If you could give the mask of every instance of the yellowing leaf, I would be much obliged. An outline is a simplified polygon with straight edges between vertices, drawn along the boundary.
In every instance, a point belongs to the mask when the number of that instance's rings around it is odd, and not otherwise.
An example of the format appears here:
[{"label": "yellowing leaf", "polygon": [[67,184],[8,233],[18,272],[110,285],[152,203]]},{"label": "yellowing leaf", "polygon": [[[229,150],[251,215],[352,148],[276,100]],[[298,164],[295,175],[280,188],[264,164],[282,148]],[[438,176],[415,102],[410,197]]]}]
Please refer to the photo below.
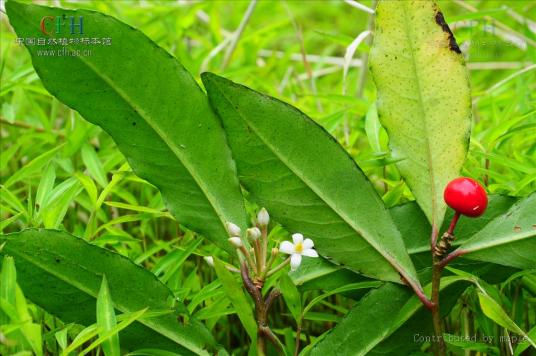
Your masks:
[{"label": "yellowing leaf", "polygon": [[441,226],[446,207],[442,197],[444,188],[449,181],[458,176],[467,152],[470,134],[471,104],[469,81],[462,54],[437,5],[432,1],[380,1],[376,11],[377,18],[373,45],[370,55],[370,68],[378,91],[377,107],[381,123],[388,132],[393,158],[398,160],[397,166],[432,225]]}]

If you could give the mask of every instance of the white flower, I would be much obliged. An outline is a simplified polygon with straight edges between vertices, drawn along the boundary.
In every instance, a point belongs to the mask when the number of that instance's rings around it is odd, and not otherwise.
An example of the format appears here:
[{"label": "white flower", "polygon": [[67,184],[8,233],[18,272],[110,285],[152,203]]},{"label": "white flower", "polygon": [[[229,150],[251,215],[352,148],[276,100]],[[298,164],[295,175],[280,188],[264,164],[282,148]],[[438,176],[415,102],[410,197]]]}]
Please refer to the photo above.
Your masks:
[{"label": "white flower", "polygon": [[227,240],[233,245],[233,246],[237,248],[241,248],[243,245],[242,241],[240,237],[232,237]]},{"label": "white flower", "polygon": [[247,236],[253,241],[254,241],[261,237],[261,231],[256,227],[251,228],[247,229]]},{"label": "white flower", "polygon": [[212,256],[206,256],[204,257],[203,257],[205,261],[209,266],[214,267],[214,260]]},{"label": "white flower", "polygon": [[229,233],[231,237],[239,237],[241,233],[241,229],[235,224],[231,222],[227,222],[226,226]]},{"label": "white flower", "polygon": [[269,224],[270,218],[270,217],[266,209],[264,208],[262,208],[259,212],[257,216],[257,221],[260,226],[266,226]]},{"label": "white flower", "polygon": [[291,259],[290,263],[292,272],[298,268],[301,263],[302,259],[302,255],[309,257],[318,257],[317,252],[313,249],[314,245],[313,241],[308,238],[304,240],[302,234],[298,233],[292,235],[293,243],[288,241],[284,241],[281,243],[279,248],[280,252],[291,255]]}]

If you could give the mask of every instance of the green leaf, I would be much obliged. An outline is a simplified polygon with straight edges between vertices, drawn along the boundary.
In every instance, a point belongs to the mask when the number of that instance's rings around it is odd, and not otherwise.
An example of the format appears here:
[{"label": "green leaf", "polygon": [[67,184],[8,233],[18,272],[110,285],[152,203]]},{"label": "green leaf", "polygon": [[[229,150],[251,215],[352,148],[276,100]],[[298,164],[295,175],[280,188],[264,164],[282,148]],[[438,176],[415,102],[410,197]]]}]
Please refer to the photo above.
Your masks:
[{"label": "green leaf", "polygon": [[38,174],[45,165],[50,162],[60,148],[64,146],[61,144],[56,147],[48,151],[43,153],[35,158],[20,169],[15,172],[5,183],[5,187],[9,187],[15,183],[19,181],[23,180],[30,176]]},{"label": "green leaf", "polygon": [[178,271],[180,267],[194,251],[201,243],[203,240],[202,238],[198,238],[193,240],[186,246],[184,251],[178,250],[173,251],[169,253],[165,256],[160,259],[155,267],[155,275],[159,276],[164,273],[160,278],[163,283],[167,283],[172,276]]},{"label": "green leaf", "polygon": [[450,346],[449,349],[455,349],[452,351],[459,351],[453,354],[459,354],[466,350],[477,351],[480,353],[484,353],[488,355],[500,355],[499,348],[484,342],[478,342],[471,340],[472,336],[461,336],[449,334],[444,334],[444,339],[446,343]]},{"label": "green leaf", "polygon": [[1,221],[0,222],[0,232],[3,232],[4,229],[12,223],[16,221],[23,213],[21,211],[20,213],[16,213],[16,214],[8,218]]},{"label": "green leaf", "polygon": [[306,315],[309,310],[315,305],[324,299],[332,295],[355,290],[364,289],[377,288],[381,286],[383,282],[377,281],[372,281],[370,282],[363,282],[351,283],[332,290],[328,292],[322,294],[316,297],[309,302],[304,309],[303,315]]},{"label": "green leaf", "polygon": [[372,104],[369,109],[366,115],[365,122],[365,130],[369,144],[375,153],[381,153],[382,151],[380,139],[381,125],[379,120],[378,115],[376,104]]},{"label": "green leaf", "polygon": [[536,265],[536,237],[536,192],[529,196],[520,200],[515,204],[504,214],[499,216],[492,221],[469,239],[459,246],[457,252],[461,253],[468,258],[485,261],[521,268],[534,268]]},{"label": "green leaf", "polygon": [[400,282],[400,272],[414,288],[420,288],[416,273],[402,240],[383,203],[368,180],[353,160],[335,140],[317,124],[294,107],[210,73],[203,73],[202,79],[207,89],[211,104],[222,119],[236,161],[240,180],[260,206],[265,206],[273,217],[291,232],[299,232],[313,239],[315,246],[321,255],[353,270],[379,279]]},{"label": "green leaf", "polygon": [[[148,307],[152,311],[172,311],[167,302],[174,297],[170,290],[151,273],[122,256],[102,248],[92,245],[81,239],[61,231],[40,229],[29,229],[21,232],[0,236],[0,244],[5,243],[0,255],[8,254],[14,256],[20,285],[28,299],[66,322],[87,325],[95,323],[97,298],[104,273],[110,286],[110,295],[117,310],[123,313],[135,312]],[[212,340],[207,338],[206,330],[193,319],[187,324],[177,323],[177,316],[172,313],[149,318],[144,318],[125,329],[120,335],[123,347],[132,350],[145,347],[156,347],[188,354],[208,354],[205,349],[211,346]]]},{"label": "green leaf", "polygon": [[[0,299],[4,300],[9,306],[15,307],[16,303],[16,280],[17,282],[16,270],[14,262],[13,257],[9,256],[4,256],[2,263],[2,267],[0,277]],[[9,323],[10,319],[5,313],[0,310],[0,325],[3,325]]]},{"label": "green leaf", "polygon": [[432,1],[380,1],[376,10],[376,26],[373,45],[370,54],[370,67],[377,90],[377,107],[381,123],[388,132],[393,159],[399,160],[397,167],[432,225],[441,226],[446,207],[443,198],[443,190],[448,182],[458,176],[465,159],[469,143],[471,119],[471,99],[468,75],[461,52],[437,5]]},{"label": "green leaf", "polygon": [[45,227],[48,228],[57,228],[61,223],[68,210],[70,204],[81,191],[80,183],[76,177],[72,177],[57,186],[47,195],[43,204],[39,211],[39,216],[42,220]]},{"label": "green leaf", "polygon": [[0,185],[0,199],[2,200],[16,211],[16,212],[21,213],[27,216],[28,216],[28,212],[22,203],[15,194],[9,190],[6,186],[2,185]]},{"label": "green leaf", "polygon": [[219,259],[214,258],[214,265],[218,278],[221,282],[226,295],[231,302],[241,322],[252,341],[252,345],[255,345],[257,338],[257,325],[253,315],[252,309],[245,294],[241,285],[237,282],[232,274]]},{"label": "green leaf", "polygon": [[528,338],[523,341],[517,345],[516,350],[515,348],[514,356],[518,356],[522,354],[530,345],[529,340],[528,342],[529,337],[532,340],[536,340],[536,327],[535,325],[527,334]]},{"label": "green leaf", "polygon": [[341,269],[338,266],[329,262],[323,258],[319,258],[313,258],[303,259],[301,264],[299,268],[294,271],[290,271],[288,274],[292,281],[296,285],[302,285],[302,284],[315,279],[331,274]]},{"label": "green leaf", "polygon": [[81,153],[82,159],[90,174],[102,187],[106,187],[108,183],[105,171],[101,162],[97,154],[92,146],[86,143],[81,148]]},{"label": "green leaf", "polygon": [[98,197],[98,193],[97,188],[93,180],[84,174],[80,172],[75,172],[74,175],[80,182],[84,188],[89,197],[92,204],[93,208],[96,206]]},{"label": "green leaf", "polygon": [[[401,286],[386,282],[383,286],[373,290],[360,300],[335,328],[331,329],[326,336],[315,345],[311,351],[310,355],[366,355],[382,342],[386,340],[405,324],[410,318],[414,317],[419,310],[423,309],[423,305],[411,291]],[[458,282],[463,281],[464,277],[443,277],[441,283],[441,290],[445,289]],[[430,284],[424,289],[430,291]],[[423,326],[421,318],[418,323]],[[425,310],[428,316],[430,311]]]},{"label": "green leaf", "polygon": [[300,323],[302,312],[302,305],[301,296],[297,288],[290,277],[284,273],[279,280],[279,287],[284,300],[294,319]]},{"label": "green leaf", "polygon": [[[117,324],[114,308],[109,289],[106,279],[106,275],[103,275],[102,282],[97,299],[97,307],[96,312],[97,320],[97,324],[99,328],[99,336],[101,337],[106,333],[113,329]],[[116,334],[111,336],[105,341],[102,344],[102,348],[104,352],[105,356],[121,356],[120,349],[119,336]]]},{"label": "green leaf", "polygon": [[23,293],[17,284],[17,274],[13,256],[3,256],[2,267],[0,275],[0,326],[4,326],[7,324],[18,325],[18,328],[11,332],[3,330],[7,338],[16,340],[18,345],[23,348],[31,348],[36,356],[40,356],[43,354],[42,349],[41,325],[32,323],[32,319]]},{"label": "green leaf", "polygon": [[[429,238],[431,226],[417,204],[413,202],[392,207],[390,212],[401,233],[409,252],[418,268],[429,266],[430,247]],[[469,263],[473,264],[475,260],[511,267],[525,269],[536,267],[536,257],[531,253],[536,247],[536,239],[525,239],[520,241],[497,245],[489,248],[464,255],[462,259],[454,259],[449,265],[465,264]],[[456,238],[453,243],[454,248],[467,243],[475,236],[481,236],[483,231],[488,231],[490,239],[500,233],[491,223],[502,225],[494,220],[507,215],[515,202],[516,198],[498,195],[490,195],[487,211],[479,218],[461,218],[456,227],[455,234]],[[449,208],[441,231],[446,231],[454,212]],[[500,266],[494,266],[495,271]],[[530,209],[526,212],[531,214]]]},{"label": "green leaf", "polygon": [[503,309],[495,300],[485,293],[479,292],[478,294],[480,305],[484,314],[496,323],[510,331],[518,334],[524,336],[527,341],[536,349],[536,341],[532,340],[508,315]]},{"label": "green leaf", "polygon": [[35,211],[42,206],[44,202],[46,197],[53,188],[56,176],[55,168],[53,164],[49,164],[40,180],[36,195],[35,202]]},{"label": "green leaf", "polygon": [[21,4],[11,1],[6,3],[7,16],[19,37],[43,37],[35,27],[44,16],[83,16],[85,31],[91,31],[91,38],[111,38],[113,44],[93,46],[91,56],[39,56],[37,51],[50,50],[85,51],[88,47],[83,44],[28,46],[33,65],[47,90],[63,102],[77,111],[87,120],[102,127],[114,140],[136,174],[156,186],[161,192],[171,213],[185,226],[202,234],[222,248],[235,253],[227,241],[225,221],[231,221],[245,229],[246,215],[233,161],[221,126],[209,106],[206,96],[192,77],[178,61],[139,31],[111,17],[92,11],[63,9]]},{"label": "green leaf", "polygon": [[[148,309],[142,309],[140,311],[122,315],[122,316],[126,316],[118,324],[111,329],[104,333],[100,334],[98,339],[96,340],[79,354],[79,356],[84,356],[99,345],[102,344],[104,345],[107,341],[115,336],[122,330],[127,327],[134,322],[140,319],[145,313]],[[64,353],[68,355],[67,349]]]}]

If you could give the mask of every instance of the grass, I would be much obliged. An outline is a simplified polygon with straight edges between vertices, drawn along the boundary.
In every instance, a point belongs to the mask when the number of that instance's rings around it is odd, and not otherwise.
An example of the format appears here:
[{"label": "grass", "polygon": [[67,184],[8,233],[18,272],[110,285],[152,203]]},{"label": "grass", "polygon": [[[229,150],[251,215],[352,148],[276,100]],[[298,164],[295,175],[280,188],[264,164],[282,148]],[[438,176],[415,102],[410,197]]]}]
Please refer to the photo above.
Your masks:
[{"label": "grass", "polygon": [[[205,241],[191,251],[194,235],[180,226],[166,211],[159,192],[151,185],[133,175],[124,158],[108,135],[53,98],[42,86],[25,48],[16,44],[16,37],[3,12],[1,16],[0,112],[1,128],[0,182],[3,186],[0,204],[1,230],[5,233],[33,227],[61,228],[125,255],[164,278],[179,299],[189,302],[189,309],[205,322],[225,348],[239,354],[246,353],[248,339],[213,272],[203,261],[202,256],[222,254]],[[337,138],[364,170],[390,207],[413,199],[389,156],[386,133],[378,124],[373,109],[375,90],[366,70],[367,39],[358,47],[349,66],[347,78],[343,82],[346,49],[353,40],[369,27],[369,14],[340,1],[259,1],[248,20],[244,21],[249,1],[211,1],[197,2],[85,1],[75,4],[65,1],[39,1],[44,4],[93,9],[113,16],[141,30],[176,57],[198,78],[202,71],[212,71],[295,105],[322,125]],[[438,2],[466,56],[473,93],[474,122],[469,153],[463,174],[483,181],[491,193],[524,196],[536,190],[536,36],[536,3],[532,1],[449,1]],[[475,288],[469,288],[456,303],[447,319],[448,332],[474,332],[475,327],[490,335],[504,336],[504,329],[497,328],[479,312]],[[303,324],[303,344],[334,326],[355,301],[345,293],[328,297],[316,305]],[[31,318],[40,326],[47,354],[55,354],[73,339],[82,328],[64,324],[30,303]],[[520,312],[519,289],[520,278],[501,285],[506,305],[527,331],[534,325],[534,290],[531,311]],[[282,302],[278,302],[273,322],[276,331],[289,344],[293,339],[294,321]],[[243,30],[231,51],[232,34],[244,20]],[[497,343],[493,352],[508,354],[508,343]],[[306,293],[309,300],[321,293],[315,290]],[[373,1],[361,1],[369,7]]]}]

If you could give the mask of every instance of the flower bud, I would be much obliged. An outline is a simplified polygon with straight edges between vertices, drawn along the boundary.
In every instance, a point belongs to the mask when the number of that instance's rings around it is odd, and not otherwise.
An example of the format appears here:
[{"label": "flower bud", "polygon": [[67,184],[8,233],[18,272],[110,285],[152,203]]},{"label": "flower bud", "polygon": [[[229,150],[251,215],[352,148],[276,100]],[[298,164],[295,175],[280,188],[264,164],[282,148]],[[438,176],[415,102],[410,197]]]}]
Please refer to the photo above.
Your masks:
[{"label": "flower bud", "polygon": [[259,212],[257,216],[257,220],[259,225],[262,226],[266,226],[269,224],[270,218],[270,217],[266,209],[264,208],[262,208]]},{"label": "flower bud", "polygon": [[233,246],[237,248],[241,248],[243,246],[242,239],[241,241],[240,237],[232,237],[227,240],[233,245]]},{"label": "flower bud", "polygon": [[205,261],[209,266],[214,267],[214,260],[212,256],[206,256],[204,257],[203,257]]},{"label": "flower bud", "polygon": [[271,253],[274,257],[275,256],[279,253],[279,249],[277,248],[272,248]]},{"label": "flower bud", "polygon": [[241,233],[241,229],[235,224],[231,222],[227,222],[226,226],[230,236],[233,237],[239,237]]},{"label": "flower bud", "polygon": [[261,231],[256,227],[252,227],[254,228],[250,228],[247,230],[247,234],[248,238],[254,241],[260,238],[261,236]]}]

